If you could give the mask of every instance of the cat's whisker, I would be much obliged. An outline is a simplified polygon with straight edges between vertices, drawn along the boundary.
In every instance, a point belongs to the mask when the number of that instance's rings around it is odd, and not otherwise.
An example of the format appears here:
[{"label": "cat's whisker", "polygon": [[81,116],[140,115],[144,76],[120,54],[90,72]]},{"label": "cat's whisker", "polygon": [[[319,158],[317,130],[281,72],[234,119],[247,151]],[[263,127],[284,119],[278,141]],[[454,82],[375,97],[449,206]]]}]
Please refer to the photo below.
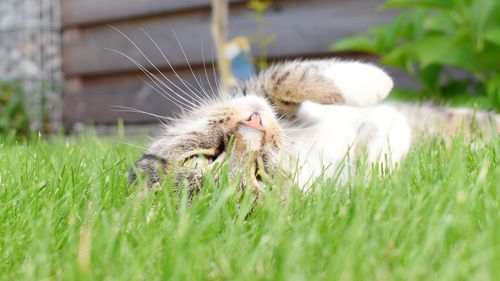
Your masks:
[{"label": "cat's whisker", "polygon": [[119,140],[115,140],[114,143],[118,144],[122,144],[137,148],[142,150],[146,150],[148,148],[144,147],[130,143],[123,141]]},{"label": "cat's whisker", "polygon": [[121,112],[128,112],[144,114],[150,116],[155,117],[163,126],[168,127],[168,125],[166,121],[170,121],[171,122],[177,119],[175,118],[169,117],[151,113],[134,108],[125,106],[116,106],[116,105],[112,107],[119,108],[120,108],[120,110],[116,110],[114,111]]},{"label": "cat's whisker", "polygon": [[291,140],[287,137],[289,136],[283,136],[282,139],[285,144],[284,147],[288,148],[292,147],[305,148],[311,148],[311,146],[310,144],[306,144],[297,140]]},{"label": "cat's whisker", "polygon": [[176,77],[180,80],[182,84],[192,92],[195,96],[201,100],[201,98],[206,97],[208,97],[206,93],[202,91],[201,92],[189,83],[184,79],[180,77],[180,76],[168,59],[166,55],[163,51],[159,46],[155,40],[151,37],[149,33],[142,28],[141,29],[141,30],[150,40],[155,46],[161,54]]},{"label": "cat's whisker", "polygon": [[[193,101],[186,98],[186,96],[191,96],[187,92],[179,88],[171,81],[167,77],[167,82],[177,87],[181,92],[185,94],[185,96],[180,94],[169,86],[162,80],[155,75],[148,71],[147,70],[146,74],[150,79],[158,88],[154,87],[146,81],[141,78],[141,80],[151,87],[157,92],[161,95],[173,102],[176,102],[182,105],[188,109],[192,109],[199,108],[203,101],[199,100],[195,100]],[[157,84],[158,81],[161,85]]]},{"label": "cat's whisker", "polygon": [[[284,130],[293,130],[300,129],[300,130],[304,129],[308,129],[310,127],[302,122],[298,120],[294,120],[294,121],[288,123],[284,123],[282,120],[283,127],[281,128]],[[300,124],[297,124],[298,123]]]},{"label": "cat's whisker", "polygon": [[[157,81],[162,84],[168,89],[175,95],[186,102],[186,103],[192,105],[188,107],[196,108],[200,105],[196,104],[195,104],[191,101],[180,95],[176,92],[174,91],[167,85],[155,75],[148,70],[137,61],[126,54],[120,51],[108,48],[105,49],[119,54],[125,57],[131,61],[133,63],[146,75],[150,78],[152,82],[160,88],[163,88],[159,85],[158,85]],[[173,101],[169,98],[173,98],[169,95],[167,96],[165,95],[160,93],[163,97],[171,101]],[[188,106],[184,103],[181,103],[178,99],[177,101],[185,106]],[[148,82],[147,85],[151,86]],[[142,81],[147,82],[145,81],[141,78]],[[169,94],[167,93],[165,92],[165,94]]]},{"label": "cat's whisker", "polygon": [[[168,126],[169,124],[165,121],[161,119],[157,118],[163,127],[168,128]],[[169,122],[170,121],[176,120],[173,118],[168,118]]]},{"label": "cat's whisker", "polygon": [[[187,90],[189,90],[194,95],[190,95],[185,91],[181,89],[179,90],[181,91],[186,95],[192,98],[193,98],[194,101],[196,101],[198,106],[200,106],[204,103],[206,98],[204,97],[202,98],[197,95],[196,94],[194,91],[187,86]],[[187,83],[187,85],[191,85],[189,83],[181,78],[177,78],[180,80],[185,82],[183,83]],[[172,85],[176,86],[177,89],[178,87],[170,80],[167,81]],[[170,90],[174,92],[171,88]]]},{"label": "cat's whisker", "polygon": [[204,88],[201,85],[201,84],[198,79],[197,79],[195,74],[187,57],[184,49],[175,31],[173,29],[172,31],[173,33],[175,38],[176,38],[178,44],[184,57],[187,64],[196,82],[200,88]]},{"label": "cat's whisker", "polygon": [[225,95],[221,95],[222,91],[222,88],[221,83],[219,80],[218,76],[217,72],[218,73],[215,67],[216,63],[215,65],[214,51],[212,47],[211,57],[212,65],[212,70],[214,74],[216,87],[218,91],[218,95],[216,96],[227,96]]},{"label": "cat's whisker", "polygon": [[307,128],[296,128],[292,129],[288,128],[290,129],[282,129],[285,134],[294,133],[300,133],[305,132],[309,129]]},{"label": "cat's whisker", "polygon": [[116,109],[112,111],[119,112],[126,112],[139,113],[154,117],[165,120],[174,120],[175,118],[170,117],[156,114],[144,111],[131,107],[115,105],[111,106],[118,109]]},{"label": "cat's whisker", "polygon": [[300,116],[296,116],[293,120],[290,121],[289,119],[285,119],[287,122],[286,126],[293,126],[291,125],[296,126],[298,122],[299,124],[304,122],[305,121],[303,117],[299,115]]},{"label": "cat's whisker", "polygon": [[148,112],[142,111],[135,109],[130,109],[128,110],[125,109],[121,110],[117,110],[115,111],[122,112],[128,112],[144,114],[150,116],[155,117],[161,125],[167,128],[168,128],[169,125],[166,120],[167,120],[170,122],[172,122],[176,120],[175,118],[172,118],[155,114],[150,113]]},{"label": "cat's whisker", "polygon": [[186,107],[189,108],[193,108],[193,106],[182,101],[163,92],[165,90],[160,87],[159,89],[156,87],[152,85],[141,77],[140,79],[147,85],[154,90],[154,91],[173,103],[179,107],[177,108],[182,108]]},{"label": "cat's whisker", "polygon": [[[165,78],[170,83],[185,94],[188,95],[187,93],[180,88],[175,84],[170,81],[156,66],[149,58],[138,46],[131,38],[117,28],[111,25],[110,25],[114,30],[118,32],[127,40],[134,46],[153,68]],[[174,93],[176,92],[174,91],[152,73],[148,70],[148,74],[149,73],[168,89]],[[145,34],[152,39],[147,33]],[[156,42],[155,43],[153,39],[153,43],[157,45]],[[185,83],[184,85],[189,88]],[[142,68],[146,69],[145,67]],[[129,59],[131,59],[130,56]],[[136,60],[135,61],[138,63]]]},{"label": "cat's whisker", "polygon": [[[172,89],[156,76],[155,75],[150,73],[146,73],[147,77],[158,87],[155,87],[141,77],[140,79],[146,84],[152,88],[158,93],[175,104],[176,103],[188,108],[193,109],[198,107],[199,105],[189,100]],[[164,88],[156,82],[156,81],[160,82],[165,88]],[[167,92],[167,90],[169,91],[171,92]]]},{"label": "cat's whisker", "polygon": [[214,89],[210,80],[208,76],[208,73],[206,67],[204,51],[203,38],[202,36],[200,41],[201,43],[201,49],[202,59],[203,67],[205,75],[205,77],[210,88],[212,92],[212,96],[216,95],[217,93]]},{"label": "cat's whisker", "polygon": [[[208,94],[208,92],[204,85],[202,84],[200,85],[201,89],[201,92],[204,93],[202,98],[206,98]],[[196,79],[194,80],[198,80],[198,77],[200,80],[203,78],[199,77],[202,75],[200,73],[200,76],[196,76],[194,73],[193,76]]]},{"label": "cat's whisker", "polygon": [[[192,95],[189,94],[189,93],[182,89],[170,80],[169,78],[165,77],[168,83],[169,83],[177,89],[182,92],[186,95],[190,97],[194,100],[200,104],[204,101],[205,96],[201,97],[194,90],[199,91],[187,81],[179,76],[180,75],[176,75],[176,77],[186,88]],[[170,89],[168,90],[175,91],[171,89]]]}]

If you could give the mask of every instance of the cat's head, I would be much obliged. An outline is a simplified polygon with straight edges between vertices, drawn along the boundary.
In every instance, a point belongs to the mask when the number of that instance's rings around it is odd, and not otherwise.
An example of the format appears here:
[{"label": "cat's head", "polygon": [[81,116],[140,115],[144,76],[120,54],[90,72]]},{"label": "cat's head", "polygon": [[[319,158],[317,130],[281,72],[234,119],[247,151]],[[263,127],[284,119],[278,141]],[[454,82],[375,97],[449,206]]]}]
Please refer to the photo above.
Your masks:
[{"label": "cat's head", "polygon": [[194,109],[167,125],[167,132],[151,145],[142,159],[137,162],[137,169],[145,173],[150,185],[155,185],[159,183],[160,173],[177,173],[179,182],[184,179],[188,181],[190,186],[194,188],[200,183],[205,173],[223,163],[227,163],[232,176],[240,175],[244,185],[253,188],[258,195],[263,191],[260,179],[277,166],[278,156],[283,145],[283,134],[274,110],[264,98],[253,95],[241,96],[230,98],[221,98],[211,101]]}]

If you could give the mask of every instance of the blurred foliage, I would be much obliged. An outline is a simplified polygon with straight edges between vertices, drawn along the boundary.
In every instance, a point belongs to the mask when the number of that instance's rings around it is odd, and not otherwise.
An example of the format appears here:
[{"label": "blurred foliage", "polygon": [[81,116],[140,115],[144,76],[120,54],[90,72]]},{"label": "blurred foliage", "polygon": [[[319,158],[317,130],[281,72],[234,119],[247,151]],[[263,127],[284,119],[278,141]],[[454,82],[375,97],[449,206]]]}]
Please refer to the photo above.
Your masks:
[{"label": "blurred foliage", "polygon": [[268,47],[274,42],[275,38],[273,35],[266,35],[266,28],[265,24],[264,15],[265,11],[269,9],[272,4],[272,0],[250,0],[247,5],[249,9],[254,12],[254,16],[258,26],[257,34],[250,37],[250,40],[258,45],[259,51],[259,57],[256,64],[259,69],[264,69],[269,66],[267,58],[268,56]]},{"label": "blurred foliage", "polygon": [[30,134],[30,123],[24,105],[22,88],[19,83],[13,82],[4,82],[0,81],[0,137],[14,137],[18,139],[22,139],[27,138]]},{"label": "blurred foliage", "polygon": [[374,27],[362,35],[344,39],[331,45],[331,49],[337,51],[359,51],[372,53],[380,56],[384,64],[405,70],[421,84],[421,91],[403,90],[395,91],[400,98],[421,99],[429,99],[450,104],[465,104],[500,111],[500,1],[496,0],[387,0],[382,7],[387,9],[403,8],[402,12],[389,23]]}]

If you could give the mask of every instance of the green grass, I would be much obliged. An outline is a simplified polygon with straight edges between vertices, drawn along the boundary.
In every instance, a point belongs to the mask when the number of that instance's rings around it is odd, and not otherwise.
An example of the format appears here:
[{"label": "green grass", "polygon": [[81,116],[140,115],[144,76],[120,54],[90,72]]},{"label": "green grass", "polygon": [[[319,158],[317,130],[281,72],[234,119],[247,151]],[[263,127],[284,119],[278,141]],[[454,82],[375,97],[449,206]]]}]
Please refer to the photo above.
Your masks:
[{"label": "green grass", "polygon": [[374,177],[368,181],[358,176],[339,190],[326,181],[320,189],[305,195],[293,189],[286,202],[280,203],[279,183],[266,196],[264,202],[253,210],[249,196],[240,196],[228,179],[223,177],[221,187],[208,180],[205,189],[189,205],[185,196],[171,192],[168,183],[158,194],[138,192],[127,185],[126,172],[141,152],[136,148],[110,140],[90,136],[62,141],[35,140],[27,144],[0,143],[0,280],[306,280],[500,280],[500,138],[496,135],[482,145],[473,145],[459,137],[445,139],[437,137],[416,140],[412,152],[396,171],[389,175]]}]

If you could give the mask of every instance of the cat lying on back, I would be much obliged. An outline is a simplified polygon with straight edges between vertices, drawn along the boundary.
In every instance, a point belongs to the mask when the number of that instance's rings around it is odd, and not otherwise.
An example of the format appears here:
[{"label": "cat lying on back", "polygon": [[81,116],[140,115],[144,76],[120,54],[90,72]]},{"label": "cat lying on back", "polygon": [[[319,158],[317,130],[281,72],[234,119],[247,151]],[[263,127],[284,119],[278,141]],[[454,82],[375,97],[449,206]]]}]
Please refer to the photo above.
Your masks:
[{"label": "cat lying on back", "polygon": [[[361,151],[365,151],[370,163],[380,162],[391,167],[408,152],[411,140],[411,131],[403,116],[390,106],[376,105],[388,95],[393,86],[392,80],[382,69],[370,64],[333,60],[291,61],[272,66],[242,85],[232,95],[222,95],[203,104],[169,123],[164,134],[149,147],[136,165],[135,171],[145,175],[149,187],[158,186],[163,173],[176,173],[178,181],[187,180],[192,192],[198,186],[206,172],[223,162],[228,163],[232,175],[241,174],[244,185],[251,188],[260,195],[265,191],[260,179],[270,174],[276,169],[288,172],[305,192],[318,176],[333,176],[342,163],[346,164],[341,174],[345,179],[354,165],[355,156]],[[131,180],[135,179],[137,174],[131,173]]]}]

